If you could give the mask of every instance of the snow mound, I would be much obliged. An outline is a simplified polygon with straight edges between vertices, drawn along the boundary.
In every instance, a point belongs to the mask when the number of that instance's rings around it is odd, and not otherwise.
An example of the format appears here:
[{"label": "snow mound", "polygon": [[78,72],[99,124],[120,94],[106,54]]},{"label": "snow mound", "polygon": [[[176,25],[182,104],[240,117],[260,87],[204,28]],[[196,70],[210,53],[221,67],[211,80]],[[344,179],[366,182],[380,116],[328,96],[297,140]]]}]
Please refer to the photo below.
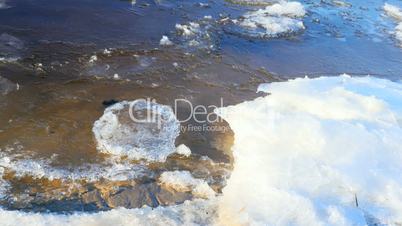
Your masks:
[{"label": "snow mound", "polygon": [[402,149],[400,142],[402,138],[402,84],[371,77],[356,78],[345,75],[339,77],[303,78],[282,82],[261,85],[258,90],[271,95],[221,109],[218,113],[229,123],[235,134],[235,142],[232,149],[235,157],[234,170],[223,192],[219,213],[223,222],[231,221],[254,225],[331,225],[343,222],[347,225],[366,225],[376,221],[393,225],[402,222],[402,177],[401,173]]}]

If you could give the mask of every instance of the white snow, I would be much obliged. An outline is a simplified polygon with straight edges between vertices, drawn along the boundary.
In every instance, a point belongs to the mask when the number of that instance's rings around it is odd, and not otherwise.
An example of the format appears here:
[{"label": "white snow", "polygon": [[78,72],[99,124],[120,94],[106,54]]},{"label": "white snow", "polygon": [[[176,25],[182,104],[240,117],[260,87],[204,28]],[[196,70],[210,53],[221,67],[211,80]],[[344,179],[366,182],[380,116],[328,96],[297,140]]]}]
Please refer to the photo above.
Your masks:
[{"label": "white snow", "polygon": [[336,77],[324,77],[313,79],[306,78],[291,80],[287,82],[260,85],[259,90],[271,95],[222,109],[218,113],[229,123],[235,134],[235,142],[232,149],[235,157],[234,170],[223,192],[219,213],[222,221],[230,220],[241,224],[266,225],[365,225],[376,218],[381,222],[387,224],[394,224],[402,222],[402,156],[402,129],[400,124],[402,116],[402,84],[370,77],[353,78],[346,75]]},{"label": "white snow", "polygon": [[164,186],[180,192],[189,192],[191,191],[194,196],[200,198],[211,198],[215,196],[214,190],[209,186],[207,182],[201,179],[197,179],[192,176],[190,172],[186,171],[169,171],[162,173],[159,179],[160,183]]},{"label": "white snow", "polygon": [[160,45],[164,46],[168,46],[173,45],[173,41],[172,43],[167,36],[162,36],[161,40],[160,41]]},{"label": "white snow", "polygon": [[189,147],[188,147],[184,144],[182,144],[176,147],[176,153],[177,153],[184,156],[189,157],[191,155],[191,151]]},{"label": "white snow", "polygon": [[[177,120],[171,107],[140,99],[131,102],[123,101],[106,108],[102,117],[94,123],[93,130],[97,143],[97,147],[100,152],[121,156],[126,156],[132,159],[143,159],[147,161],[158,161],[162,162],[166,160],[167,156],[175,151],[175,147],[174,143],[176,138],[179,134],[179,121]],[[130,115],[130,109],[135,118],[138,121],[136,123]],[[144,121],[149,116],[150,121]]]}]

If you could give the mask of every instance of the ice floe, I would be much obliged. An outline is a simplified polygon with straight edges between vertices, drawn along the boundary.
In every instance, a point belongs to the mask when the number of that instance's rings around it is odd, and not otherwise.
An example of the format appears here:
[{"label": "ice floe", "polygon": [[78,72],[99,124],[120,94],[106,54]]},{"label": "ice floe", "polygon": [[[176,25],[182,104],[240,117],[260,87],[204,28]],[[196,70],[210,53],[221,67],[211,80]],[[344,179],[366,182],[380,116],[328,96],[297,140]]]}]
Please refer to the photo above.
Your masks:
[{"label": "ice floe", "polygon": [[383,7],[384,10],[387,15],[393,18],[398,21],[402,21],[402,11],[399,7],[386,3],[385,3]]},{"label": "ice floe", "polygon": [[258,38],[272,38],[284,36],[302,31],[305,27],[301,19],[306,13],[303,5],[298,2],[289,2],[281,1],[281,2],[268,6],[263,9],[258,10],[249,12],[245,14],[237,20],[233,20],[234,24],[243,28],[238,31],[242,35]]},{"label": "ice floe", "polygon": [[121,156],[126,156],[132,159],[152,161],[165,161],[168,155],[175,152],[175,140],[179,133],[179,122],[176,118],[171,107],[165,105],[161,105],[143,100],[137,100],[133,101],[123,101],[106,108],[102,117],[94,123],[93,130],[97,143],[98,150],[101,152]]},{"label": "ice floe", "polygon": [[383,7],[384,10],[386,14],[390,17],[394,19],[397,24],[397,25],[395,28],[394,34],[396,39],[399,41],[401,46],[402,46],[402,9],[399,8],[399,7],[386,3],[385,3]]}]

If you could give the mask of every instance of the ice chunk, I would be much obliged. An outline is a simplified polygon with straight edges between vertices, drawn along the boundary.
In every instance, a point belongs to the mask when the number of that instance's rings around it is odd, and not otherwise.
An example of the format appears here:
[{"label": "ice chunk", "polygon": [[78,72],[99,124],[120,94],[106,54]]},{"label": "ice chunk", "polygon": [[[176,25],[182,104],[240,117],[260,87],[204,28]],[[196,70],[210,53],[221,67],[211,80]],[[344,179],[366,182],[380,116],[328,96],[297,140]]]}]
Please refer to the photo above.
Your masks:
[{"label": "ice chunk", "polygon": [[383,7],[384,10],[386,14],[394,19],[398,24],[395,28],[394,34],[396,39],[400,42],[400,43],[402,47],[402,11],[399,7],[386,3],[385,3]]},{"label": "ice chunk", "polygon": [[190,25],[186,25],[176,24],[176,29],[179,33],[180,34],[184,36],[192,36],[198,33],[199,33],[199,24],[194,22],[192,22],[188,24]]},{"label": "ice chunk", "polygon": [[162,36],[161,40],[160,41],[160,45],[164,46],[168,46],[173,45],[173,41],[172,43],[167,36]]},{"label": "ice chunk", "polygon": [[105,109],[103,116],[94,123],[93,130],[97,143],[98,150],[104,153],[121,156],[126,156],[132,159],[143,159],[149,161],[165,161],[168,155],[175,152],[175,140],[179,133],[179,122],[176,118],[174,113],[171,107],[141,100],[130,101],[123,101],[115,104]]},{"label": "ice chunk", "polygon": [[274,4],[270,6],[267,6],[265,9],[259,10],[255,13],[260,15],[264,14],[267,14],[271,16],[277,16],[298,17],[303,17],[306,13],[305,9],[304,9],[303,5],[298,2],[288,2],[282,1],[282,2]]},{"label": "ice chunk", "polygon": [[282,2],[269,6],[264,9],[260,9],[256,11],[246,13],[243,17],[238,19],[233,22],[245,30],[241,31],[243,35],[262,38],[268,38],[284,36],[285,35],[298,32],[305,29],[304,25],[300,18],[304,16],[306,12],[305,13],[304,6],[297,2]]},{"label": "ice chunk", "polygon": [[176,153],[180,154],[181,155],[185,155],[183,156],[189,157],[191,155],[191,151],[190,148],[183,144],[182,144],[177,147],[176,148]]},{"label": "ice chunk", "polygon": [[303,78],[282,82],[261,85],[258,89],[271,95],[222,109],[218,112],[230,125],[235,134],[235,142],[233,148],[235,159],[234,170],[223,192],[219,213],[221,221],[231,220],[239,224],[262,225],[330,225],[334,222],[349,225],[366,225],[367,216],[373,216],[384,224],[394,225],[402,222],[402,177],[401,173],[402,149],[402,128],[398,122],[402,116],[402,84],[371,77],[356,78],[345,75],[339,77]]},{"label": "ice chunk", "polygon": [[192,192],[193,195],[200,198],[209,198],[214,197],[215,193],[209,185],[204,180],[195,178],[187,171],[171,171],[169,172],[163,172],[160,177],[159,180],[161,184],[176,191],[183,192]]},{"label": "ice chunk", "polygon": [[393,18],[398,21],[402,21],[402,11],[399,7],[386,3],[385,3],[383,7],[384,10],[387,15]]}]

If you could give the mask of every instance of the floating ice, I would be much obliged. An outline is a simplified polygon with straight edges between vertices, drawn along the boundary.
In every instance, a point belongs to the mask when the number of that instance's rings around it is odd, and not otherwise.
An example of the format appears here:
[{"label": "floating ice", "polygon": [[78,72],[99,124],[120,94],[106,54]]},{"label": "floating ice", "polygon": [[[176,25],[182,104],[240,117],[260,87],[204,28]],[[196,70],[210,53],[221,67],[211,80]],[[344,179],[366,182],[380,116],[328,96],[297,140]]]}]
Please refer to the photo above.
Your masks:
[{"label": "floating ice", "polygon": [[288,2],[282,1],[282,2],[274,4],[271,6],[267,6],[265,9],[259,10],[255,13],[260,15],[263,14],[267,14],[271,16],[277,16],[298,17],[303,17],[306,13],[305,9],[304,9],[303,5],[298,2]]},{"label": "floating ice", "polygon": [[167,36],[162,36],[161,40],[160,41],[160,45],[164,46],[168,46],[173,45],[173,41],[172,43]]},{"label": "floating ice", "polygon": [[200,20],[196,22],[190,22],[187,24],[176,24],[176,30],[182,43],[187,47],[191,47],[193,49],[202,49],[211,50],[215,49],[215,44],[216,40],[215,35],[216,35],[215,26],[215,21],[207,17]]},{"label": "floating ice", "polygon": [[96,62],[98,60],[97,55],[92,55],[89,60],[89,63],[92,64]]},{"label": "floating ice", "polygon": [[[173,111],[169,106],[161,105],[140,99],[131,102],[123,101],[115,104],[107,108],[101,118],[94,123],[93,130],[97,143],[98,150],[104,153],[121,156],[126,156],[132,159],[143,159],[149,161],[165,161],[168,155],[175,152],[175,140],[179,133],[179,122],[176,118]],[[137,122],[133,121],[137,118]]]},{"label": "floating ice", "polygon": [[190,148],[183,144],[182,144],[177,147],[176,148],[176,153],[180,154],[181,155],[185,155],[183,156],[189,157],[191,155],[191,151]]},{"label": "floating ice", "polygon": [[402,177],[401,173],[402,149],[400,143],[402,139],[402,84],[371,77],[353,78],[345,75],[337,77],[324,77],[313,79],[306,78],[291,80],[287,82],[260,85],[259,90],[271,95],[222,109],[218,113],[229,123],[235,134],[235,142],[233,148],[235,159],[234,170],[223,192],[219,212],[221,221],[255,225],[340,225],[365,225],[377,221],[392,225],[402,223]]},{"label": "floating ice", "polygon": [[209,198],[214,197],[215,193],[209,185],[204,180],[195,178],[187,171],[172,171],[170,172],[163,172],[160,177],[159,180],[161,184],[176,191],[183,192],[192,192],[193,195],[200,198]]},{"label": "floating ice", "polygon": [[401,42],[401,46],[402,44],[402,9],[399,8],[399,7],[386,3],[385,3],[383,7],[383,8],[385,12],[388,16],[393,18],[398,24],[395,28],[394,34],[396,39]]},{"label": "floating ice", "polygon": [[387,15],[393,18],[398,21],[402,21],[402,11],[399,7],[386,3],[385,3],[383,7],[384,10]]},{"label": "floating ice", "polygon": [[243,35],[262,38],[268,38],[284,36],[285,35],[298,32],[305,29],[304,25],[300,18],[304,16],[306,12],[305,11],[303,6],[298,2],[286,2],[284,1],[268,6],[264,9],[260,9],[256,11],[246,13],[243,17],[233,22],[246,30]]},{"label": "floating ice", "polygon": [[199,24],[194,22],[191,22],[187,25],[176,24],[176,29],[179,33],[180,34],[184,36],[192,36],[200,32],[199,27],[200,29],[200,25]]}]

